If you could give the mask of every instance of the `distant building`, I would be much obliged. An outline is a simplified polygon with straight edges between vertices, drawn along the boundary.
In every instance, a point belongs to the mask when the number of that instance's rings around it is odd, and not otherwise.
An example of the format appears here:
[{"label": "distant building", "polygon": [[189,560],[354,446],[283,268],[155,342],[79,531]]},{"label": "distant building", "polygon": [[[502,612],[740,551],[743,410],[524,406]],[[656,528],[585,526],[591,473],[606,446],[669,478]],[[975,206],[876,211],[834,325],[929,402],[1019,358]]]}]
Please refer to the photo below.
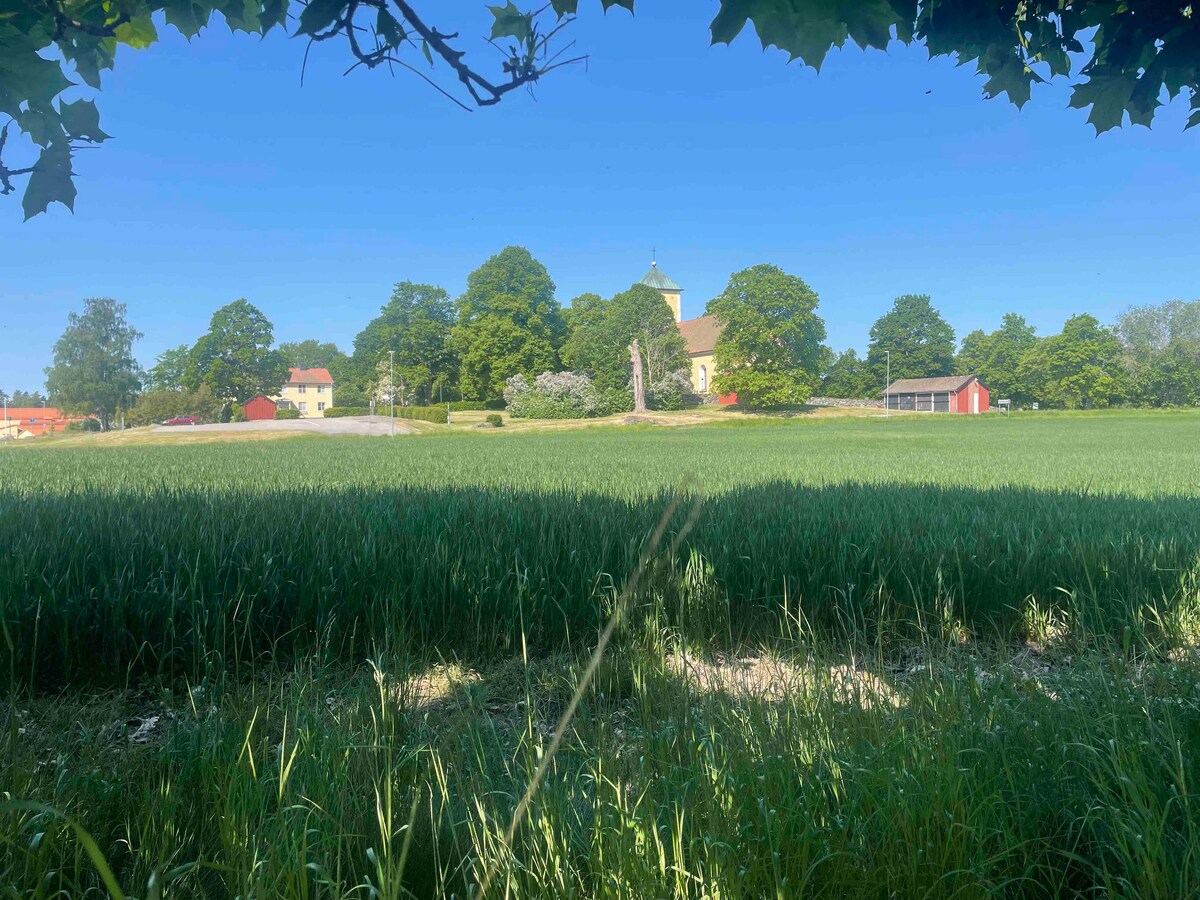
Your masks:
[{"label": "distant building", "polygon": [[[714,316],[706,315],[687,320],[681,320],[681,301],[682,287],[658,269],[656,261],[640,282],[659,291],[672,310],[680,332],[685,341],[691,367],[691,379],[693,390],[700,395],[713,393],[712,382],[715,376],[714,361],[715,342],[723,329]],[[719,402],[723,404],[737,403],[736,394],[720,396]]]},{"label": "distant building", "polygon": [[9,406],[6,411],[0,406],[0,423],[6,436],[13,437],[22,436],[36,436],[65,430],[71,420],[64,416],[60,409],[52,407],[17,407]]},{"label": "distant building", "polygon": [[261,394],[244,403],[243,408],[247,421],[274,420],[277,407],[276,401]]},{"label": "distant building", "polygon": [[295,409],[299,411],[301,418],[322,418],[325,410],[333,406],[333,380],[327,368],[290,368],[288,381],[274,399],[280,409]]},{"label": "distant building", "polygon": [[989,410],[989,392],[976,375],[962,375],[917,379],[898,379],[886,388],[886,407],[895,410],[943,412],[966,414],[978,414]]}]

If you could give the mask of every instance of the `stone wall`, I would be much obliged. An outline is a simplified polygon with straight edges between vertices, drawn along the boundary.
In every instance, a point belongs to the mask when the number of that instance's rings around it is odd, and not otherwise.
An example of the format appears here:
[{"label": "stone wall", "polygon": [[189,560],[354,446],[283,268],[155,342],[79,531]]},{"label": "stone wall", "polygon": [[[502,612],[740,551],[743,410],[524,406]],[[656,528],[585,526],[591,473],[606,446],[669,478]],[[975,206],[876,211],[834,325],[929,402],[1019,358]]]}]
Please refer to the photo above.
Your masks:
[{"label": "stone wall", "polygon": [[864,408],[875,408],[882,409],[884,405],[882,400],[873,399],[836,398],[820,397],[811,397],[808,401],[808,405],[814,406],[831,407]]}]

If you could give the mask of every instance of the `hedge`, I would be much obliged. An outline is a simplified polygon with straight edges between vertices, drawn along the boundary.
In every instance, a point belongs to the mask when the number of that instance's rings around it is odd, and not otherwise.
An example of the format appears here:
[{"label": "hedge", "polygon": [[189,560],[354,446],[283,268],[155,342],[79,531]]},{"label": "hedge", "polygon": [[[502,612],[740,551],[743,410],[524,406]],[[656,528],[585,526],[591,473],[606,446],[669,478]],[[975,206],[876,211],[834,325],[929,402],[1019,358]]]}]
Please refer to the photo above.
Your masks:
[{"label": "hedge", "polygon": [[[447,424],[447,415],[445,407],[397,407],[395,411],[395,418],[424,421],[440,424]],[[330,407],[325,410],[324,417],[333,418],[351,416],[366,416],[371,414],[370,407]],[[386,408],[377,408],[377,415],[387,415]]]},{"label": "hedge", "polygon": [[274,414],[274,419],[279,420],[289,420],[302,418],[299,409],[289,408],[277,408]]}]

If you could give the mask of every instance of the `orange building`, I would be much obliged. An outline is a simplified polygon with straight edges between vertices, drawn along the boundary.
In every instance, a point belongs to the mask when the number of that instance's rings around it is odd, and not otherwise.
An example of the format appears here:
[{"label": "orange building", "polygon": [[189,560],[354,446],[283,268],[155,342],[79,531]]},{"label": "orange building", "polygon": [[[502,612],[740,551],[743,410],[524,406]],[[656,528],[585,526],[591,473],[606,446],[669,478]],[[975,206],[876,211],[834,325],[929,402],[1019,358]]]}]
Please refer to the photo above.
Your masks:
[{"label": "orange building", "polygon": [[71,420],[65,417],[60,409],[52,407],[17,407],[9,406],[6,411],[0,406],[0,420],[6,432],[15,426],[21,432],[26,432],[36,436],[51,432],[63,431]]}]

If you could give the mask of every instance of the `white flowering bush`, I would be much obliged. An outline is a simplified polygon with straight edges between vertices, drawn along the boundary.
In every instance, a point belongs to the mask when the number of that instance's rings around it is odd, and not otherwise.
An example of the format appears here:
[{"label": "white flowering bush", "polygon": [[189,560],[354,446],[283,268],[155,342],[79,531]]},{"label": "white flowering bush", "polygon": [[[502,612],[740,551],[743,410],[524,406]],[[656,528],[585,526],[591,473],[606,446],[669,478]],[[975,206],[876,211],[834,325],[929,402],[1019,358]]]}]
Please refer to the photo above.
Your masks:
[{"label": "white flowering bush", "polygon": [[655,410],[679,410],[695,403],[689,371],[681,369],[669,373],[664,376],[646,391],[646,401],[648,408]]},{"label": "white flowering bush", "polygon": [[524,375],[515,375],[507,380],[504,392],[504,398],[510,415],[515,418],[559,419],[592,417],[603,413],[599,394],[588,376],[569,372],[545,372],[536,377],[531,385]]}]

